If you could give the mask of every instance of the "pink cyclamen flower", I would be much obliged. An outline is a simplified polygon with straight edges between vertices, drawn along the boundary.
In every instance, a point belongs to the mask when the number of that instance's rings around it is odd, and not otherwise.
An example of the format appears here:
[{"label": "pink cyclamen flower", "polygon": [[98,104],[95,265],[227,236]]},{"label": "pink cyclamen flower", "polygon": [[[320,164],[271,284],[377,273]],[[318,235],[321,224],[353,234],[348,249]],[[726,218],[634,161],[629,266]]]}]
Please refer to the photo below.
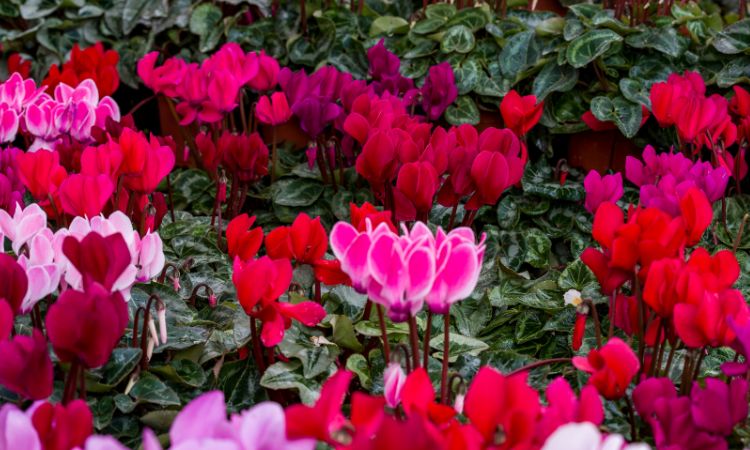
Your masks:
[{"label": "pink cyclamen flower", "polygon": [[19,127],[19,118],[17,112],[4,104],[0,104],[0,143],[12,142],[15,138]]},{"label": "pink cyclamen flower", "polygon": [[12,243],[11,247],[16,255],[20,254],[21,248],[37,234],[47,228],[47,218],[46,214],[38,204],[34,203],[24,208],[17,204],[12,217],[5,210],[0,210],[0,235],[5,235]]},{"label": "pink cyclamen flower", "polygon": [[717,378],[706,378],[705,383],[705,388],[701,388],[698,383],[694,383],[691,393],[691,411],[693,419],[698,427],[713,433],[725,436],[731,435],[735,426],[745,420],[748,414],[748,402],[746,401],[748,392],[748,382],[743,378],[733,378],[729,383]]},{"label": "pink cyclamen flower", "polygon": [[627,444],[623,437],[618,434],[612,434],[603,436],[596,426],[588,422],[581,423],[570,423],[562,426],[555,431],[545,442],[541,450],[648,450],[651,448],[646,444],[639,443],[631,444]]},{"label": "pink cyclamen flower", "polygon": [[42,450],[42,446],[37,432],[32,422],[31,417],[22,411],[14,404],[10,403],[6,403],[0,409],[0,450],[11,450],[15,449],[36,450]]},{"label": "pink cyclamen flower", "polygon": [[401,400],[401,394],[407,377],[400,364],[398,363],[390,362],[384,372],[384,396],[387,405],[392,408],[396,408]]},{"label": "pink cyclamen flower", "polygon": [[584,179],[584,185],[586,196],[584,206],[590,213],[595,214],[598,208],[602,203],[607,202],[615,203],[623,196],[623,182],[621,173],[610,175],[601,176],[596,170],[591,170]]},{"label": "pink cyclamen flower", "polygon": [[430,245],[432,254],[435,260],[435,275],[433,283],[425,299],[428,306],[434,314],[446,314],[453,303],[469,297],[474,290],[478,281],[481,270],[485,247],[484,245],[485,235],[483,234],[479,243],[475,243],[475,237],[472,229],[467,227],[459,227],[446,234],[440,226],[437,231],[434,238],[431,232],[423,222],[417,222],[408,235],[414,239],[425,238]]},{"label": "pink cyclamen flower", "polygon": [[283,92],[275,92],[270,97],[266,96],[261,97],[258,102],[256,108],[256,114],[259,120],[263,123],[275,126],[287,122],[290,118],[292,114],[286,96]]},{"label": "pink cyclamen flower", "polygon": [[30,284],[21,306],[21,313],[27,313],[42,299],[56,291],[59,285],[64,269],[55,261],[56,257],[53,243],[54,237],[50,229],[46,228],[36,234],[28,243],[28,254],[22,254],[18,259],[18,263],[26,272]]},{"label": "pink cyclamen flower", "polygon": [[351,224],[341,221],[336,223],[330,232],[330,242],[332,252],[341,263],[341,270],[351,278],[353,287],[358,293],[366,294],[370,278],[367,262],[368,252],[374,237],[381,234],[393,232],[386,223],[380,223],[373,231],[370,220],[366,219],[367,227],[365,231],[360,232]]}]

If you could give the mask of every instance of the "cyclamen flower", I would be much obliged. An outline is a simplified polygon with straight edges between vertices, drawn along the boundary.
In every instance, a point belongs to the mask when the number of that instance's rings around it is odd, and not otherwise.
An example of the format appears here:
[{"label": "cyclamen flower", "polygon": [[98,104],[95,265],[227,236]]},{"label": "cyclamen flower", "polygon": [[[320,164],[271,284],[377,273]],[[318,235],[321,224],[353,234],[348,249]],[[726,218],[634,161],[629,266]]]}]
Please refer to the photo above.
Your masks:
[{"label": "cyclamen flower", "polygon": [[117,64],[119,60],[119,55],[116,50],[104,50],[102,42],[98,42],[82,51],[77,43],[73,45],[69,61],[65,62],[60,69],[56,63],[51,66],[49,73],[42,83],[52,92],[58,84],[63,83],[71,86],[76,85],[85,79],[92,79],[95,83],[102,96],[108,96],[113,94],[119,85],[119,75],[117,69]]},{"label": "cyclamen flower", "polygon": [[639,370],[640,364],[632,349],[623,341],[616,337],[611,339],[599,349],[593,349],[586,358],[582,357],[573,357],[573,365],[578,369],[591,374],[589,381],[591,385],[595,386],[601,395],[610,400],[616,400],[622,397],[633,378]]},{"label": "cyclamen flower", "polygon": [[603,178],[597,171],[593,170],[588,173],[584,180],[584,187],[586,192],[585,207],[590,213],[594,214],[601,203],[607,201],[615,203],[623,196],[623,189],[622,174],[619,172],[613,175],[605,175]]},{"label": "cyclamen flower", "polygon": [[[203,448],[243,450],[313,450],[317,443],[311,439],[290,439],[287,435],[287,426],[284,411],[276,402],[262,402],[249,409],[227,419],[225,402],[223,393],[219,391],[211,391],[201,395],[187,404],[179,413],[173,422],[169,433],[171,448],[178,449],[192,449]],[[162,446],[152,431],[146,428],[143,437],[143,450],[162,450]]]},{"label": "cyclamen flower", "polygon": [[650,450],[649,445],[640,443],[628,444],[620,434],[611,434],[603,436],[595,425],[587,422],[581,423],[570,423],[562,426],[555,431],[545,442],[541,450]]},{"label": "cyclamen flower", "polygon": [[526,135],[530,129],[532,129],[540,119],[543,111],[543,102],[538,102],[535,95],[520,96],[517,91],[511,90],[503,98],[500,105],[500,109],[505,126],[510,129],[519,137]]},{"label": "cyclamen flower", "polygon": [[421,89],[422,101],[422,107],[428,119],[434,121],[440,118],[449,105],[453,103],[457,97],[458,92],[455,83],[454,73],[449,63],[445,62],[430,67],[428,74]]}]

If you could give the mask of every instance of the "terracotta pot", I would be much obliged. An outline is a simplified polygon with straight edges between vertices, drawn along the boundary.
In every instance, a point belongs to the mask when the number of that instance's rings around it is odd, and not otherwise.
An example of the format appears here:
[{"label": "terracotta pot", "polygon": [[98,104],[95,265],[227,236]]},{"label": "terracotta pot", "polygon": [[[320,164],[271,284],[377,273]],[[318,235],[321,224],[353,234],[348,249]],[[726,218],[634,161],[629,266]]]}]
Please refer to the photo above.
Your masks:
[{"label": "terracotta pot", "polygon": [[480,111],[480,120],[476,127],[478,132],[480,133],[486,129],[491,127],[498,128],[503,128],[503,121],[499,110],[496,112],[484,111]]},{"label": "terracotta pot", "polygon": [[627,156],[640,156],[640,149],[616,130],[606,131],[588,131],[571,135],[569,139],[568,156],[568,164],[573,167],[579,167],[586,171],[596,170],[602,173],[611,170],[622,173],[625,169],[625,160]]},{"label": "terracotta pot", "polygon": [[561,16],[566,16],[566,9],[559,0],[532,0],[532,9],[535,11],[550,11],[556,13]]},{"label": "terracotta pot", "polygon": [[[297,118],[292,118],[291,120],[276,127],[276,134],[277,144],[285,143],[292,144],[293,149],[300,150],[307,147],[310,141],[310,139],[304,131],[300,127]],[[260,131],[265,142],[269,145],[271,144],[273,137],[273,130],[271,126],[267,125],[261,125]]]}]

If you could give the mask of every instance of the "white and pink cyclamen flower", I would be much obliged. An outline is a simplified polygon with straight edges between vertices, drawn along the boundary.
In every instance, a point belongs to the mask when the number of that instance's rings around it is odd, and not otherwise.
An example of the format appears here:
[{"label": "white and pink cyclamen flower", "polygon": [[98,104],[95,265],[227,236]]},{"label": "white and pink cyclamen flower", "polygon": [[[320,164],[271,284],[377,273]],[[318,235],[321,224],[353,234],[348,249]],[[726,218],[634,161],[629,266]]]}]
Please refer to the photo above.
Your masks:
[{"label": "white and pink cyclamen flower", "polygon": [[451,304],[470,296],[476,285],[481,269],[484,252],[483,238],[477,245],[472,229],[461,226],[446,234],[440,227],[434,235],[424,223],[418,221],[411,230],[403,229],[404,233],[400,236],[390,230],[384,222],[373,230],[368,220],[366,232],[359,232],[350,223],[338,222],[331,231],[331,249],[341,264],[341,268],[352,280],[353,287],[359,292],[367,295],[375,302],[388,308],[390,318],[395,321],[403,321],[416,314],[426,302],[432,312],[442,314],[447,312]]}]

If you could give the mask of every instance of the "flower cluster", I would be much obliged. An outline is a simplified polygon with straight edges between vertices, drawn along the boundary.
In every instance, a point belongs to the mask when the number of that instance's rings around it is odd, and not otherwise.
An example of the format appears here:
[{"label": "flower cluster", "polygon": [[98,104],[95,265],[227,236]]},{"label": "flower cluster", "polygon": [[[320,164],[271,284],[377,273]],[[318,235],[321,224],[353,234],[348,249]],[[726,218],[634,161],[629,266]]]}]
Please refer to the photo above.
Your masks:
[{"label": "flower cluster", "polygon": [[117,71],[117,64],[119,60],[119,54],[114,50],[105,50],[102,42],[98,42],[82,51],[78,44],[74,44],[70,55],[70,59],[60,67],[56,64],[52,64],[48,75],[41,83],[47,87],[49,92],[54,92],[57,86],[62,83],[71,86],[76,86],[86,79],[91,79],[96,85],[100,96],[110,96],[116,91],[119,85],[119,75]]}]

